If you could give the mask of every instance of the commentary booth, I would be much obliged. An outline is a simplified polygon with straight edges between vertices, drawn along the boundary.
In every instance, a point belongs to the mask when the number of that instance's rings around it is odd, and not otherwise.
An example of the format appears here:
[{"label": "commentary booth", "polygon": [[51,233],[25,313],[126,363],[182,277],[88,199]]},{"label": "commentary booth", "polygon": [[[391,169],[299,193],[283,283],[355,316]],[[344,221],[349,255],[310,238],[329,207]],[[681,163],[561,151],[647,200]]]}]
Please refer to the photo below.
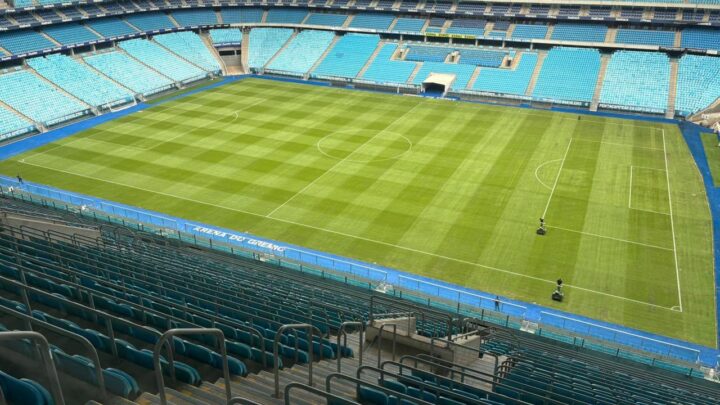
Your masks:
[{"label": "commentary booth", "polygon": [[456,79],[456,74],[440,73],[431,73],[422,83],[422,92],[430,96],[443,97],[450,90],[452,85]]}]

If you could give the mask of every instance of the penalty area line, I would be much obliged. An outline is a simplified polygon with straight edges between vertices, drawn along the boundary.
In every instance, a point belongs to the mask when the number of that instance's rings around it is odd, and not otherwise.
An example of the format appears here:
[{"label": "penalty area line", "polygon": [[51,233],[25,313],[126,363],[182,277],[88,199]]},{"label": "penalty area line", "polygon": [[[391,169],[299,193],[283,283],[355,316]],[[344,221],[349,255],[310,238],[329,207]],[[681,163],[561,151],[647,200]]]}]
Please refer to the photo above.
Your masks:
[{"label": "penalty area line", "polygon": [[[62,173],[106,183],[138,190],[153,194],[161,195],[195,203],[241,213],[265,219],[307,228],[355,239],[425,255],[439,258],[458,263],[524,278],[526,278],[552,285],[556,284],[556,280],[549,280],[500,268],[442,255],[421,250],[342,232],[275,217],[271,217],[261,214],[207,202],[163,192],[125,184],[113,181],[76,173],[60,169],[52,168],[25,162],[24,164]],[[565,287],[591,293],[661,309],[673,311],[672,307],[666,307],[650,303],[569,284],[564,284]]]}]

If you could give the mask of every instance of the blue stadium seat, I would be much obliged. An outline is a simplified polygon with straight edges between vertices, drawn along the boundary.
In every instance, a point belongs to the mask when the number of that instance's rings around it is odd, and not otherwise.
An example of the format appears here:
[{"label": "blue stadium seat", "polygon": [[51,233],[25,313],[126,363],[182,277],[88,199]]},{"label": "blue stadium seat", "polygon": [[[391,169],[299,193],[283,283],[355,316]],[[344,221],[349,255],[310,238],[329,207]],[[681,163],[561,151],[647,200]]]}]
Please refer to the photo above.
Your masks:
[{"label": "blue stadium seat", "polygon": [[539,24],[535,25],[521,24],[516,24],[511,36],[511,38],[516,39],[543,39],[546,37],[548,30],[548,26]]},{"label": "blue stadium seat", "polygon": [[24,118],[19,116],[3,107],[0,107],[0,140],[4,140],[13,137],[22,135],[35,130],[35,126]]},{"label": "blue stadium seat", "polygon": [[272,8],[268,12],[266,19],[266,23],[283,23],[300,24],[306,18],[308,14],[307,10],[303,9]]},{"label": "blue stadium seat", "polygon": [[101,38],[100,37],[82,25],[76,24],[63,24],[59,25],[54,25],[44,28],[44,32],[62,45],[70,45],[80,43],[95,41]]},{"label": "blue stadium seat", "polygon": [[708,28],[685,28],[682,32],[681,46],[685,48],[699,49],[720,50],[720,30]]},{"label": "blue stadium seat", "polygon": [[336,43],[313,73],[313,75],[324,76],[337,76],[349,78],[355,78],[378,46],[380,39],[378,35],[356,34],[346,34],[336,42]]},{"label": "blue stadium seat", "polygon": [[56,47],[56,45],[39,33],[31,30],[19,30],[0,33],[0,46],[8,51],[12,54],[20,54],[42,50]]},{"label": "blue stadium seat", "polygon": [[675,37],[675,33],[670,31],[664,31],[649,29],[642,30],[630,29],[618,29],[615,42],[621,44],[659,45],[657,46],[671,47],[674,45]]},{"label": "blue stadium seat", "polygon": [[525,95],[528,86],[537,63],[538,57],[536,53],[528,52],[524,52],[517,55],[520,59],[514,69],[503,69],[481,68],[480,72],[473,85],[473,90],[488,92],[517,95]]},{"label": "blue stadium seat", "polygon": [[250,31],[249,53],[248,62],[250,67],[255,68],[263,68],[268,61],[278,52],[293,34],[292,29],[282,28],[255,28]]},{"label": "blue stadium seat", "polygon": [[193,9],[189,10],[176,10],[172,12],[172,15],[181,26],[192,26],[213,25],[218,24],[217,16],[212,9]]},{"label": "blue stadium seat", "polygon": [[228,29],[213,29],[209,30],[210,37],[213,44],[217,46],[230,45],[240,45],[242,41],[242,31],[236,28],[230,28]]},{"label": "blue stadium seat", "polygon": [[395,16],[391,14],[365,13],[357,13],[350,24],[350,28],[372,29],[374,30],[387,31],[395,18]]},{"label": "blue stadium seat", "polygon": [[129,35],[139,32],[139,31],[125,22],[117,17],[107,17],[109,18],[93,19],[86,23],[95,31],[107,38],[118,36]]},{"label": "blue stadium seat", "polygon": [[392,29],[392,31],[401,32],[415,32],[420,33],[426,21],[425,19],[413,18],[398,18],[395,25]]},{"label": "blue stadium seat", "polygon": [[688,55],[684,55],[679,61],[678,77],[677,82],[677,95],[675,107],[677,111],[684,115],[688,115],[697,112],[715,102],[720,95],[720,79],[720,58],[710,56]]},{"label": "blue stadium seat", "polygon": [[111,78],[137,94],[148,96],[168,89],[173,86],[173,81],[166,77],[152,70],[143,64],[123,53],[118,51],[113,51],[87,56],[85,58],[86,63],[105,75]]},{"label": "blue stadium seat", "polygon": [[556,47],[549,51],[544,61],[533,92],[533,97],[557,101],[577,101],[589,103],[593,97],[600,68],[601,58],[598,49],[589,49]]},{"label": "blue stadium seat", "polygon": [[122,49],[136,59],[148,65],[174,81],[187,83],[201,79],[207,76],[207,73],[199,68],[194,66],[149,40],[139,39],[132,39],[134,40],[124,41],[119,44]]},{"label": "blue stadium seat", "polygon": [[605,42],[605,38],[608,30],[608,27],[604,25],[592,24],[564,23],[559,23],[555,25],[551,38],[554,40],[571,41],[594,42]]},{"label": "blue stadium seat", "polygon": [[631,110],[661,113],[666,111],[668,103],[670,65],[668,57],[665,53],[629,51],[617,51],[613,55],[608,65],[602,87],[600,101],[602,105],[609,105]]},{"label": "blue stadium seat", "polygon": [[307,30],[299,32],[291,41],[288,45],[271,63],[267,68],[277,70],[299,74],[305,74],[310,70],[322,55],[334,39],[335,35],[332,31],[324,31]]},{"label": "blue stadium seat", "polygon": [[392,56],[397,51],[398,45],[394,43],[385,44],[361,78],[365,80],[369,80],[380,83],[387,83],[406,84],[417,65],[416,63],[399,60],[391,60]]},{"label": "blue stadium seat", "polygon": [[165,13],[157,11],[147,12],[139,14],[126,15],[126,19],[128,22],[142,31],[149,31],[174,28],[175,26]]},{"label": "blue stadium seat", "polygon": [[317,13],[311,13],[305,22],[305,24],[310,25],[331,26],[336,27],[340,27],[344,24],[348,17],[347,15],[343,14]]},{"label": "blue stadium seat", "polygon": [[263,10],[259,8],[221,8],[221,16],[225,24],[255,23],[258,23],[262,21],[263,14]]},{"label": "blue stadium seat", "polygon": [[216,58],[210,51],[198,34],[190,31],[183,31],[155,36],[154,40],[185,60],[190,62],[206,71],[216,74],[221,74],[221,65]]}]

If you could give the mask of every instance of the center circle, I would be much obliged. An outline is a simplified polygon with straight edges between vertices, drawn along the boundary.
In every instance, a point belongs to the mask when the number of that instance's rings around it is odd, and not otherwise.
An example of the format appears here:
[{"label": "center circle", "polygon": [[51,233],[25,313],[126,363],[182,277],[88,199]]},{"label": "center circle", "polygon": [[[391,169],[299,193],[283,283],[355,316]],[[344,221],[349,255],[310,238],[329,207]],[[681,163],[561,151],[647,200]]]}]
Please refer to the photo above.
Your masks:
[{"label": "center circle", "polygon": [[320,153],[331,158],[344,161],[359,163],[370,163],[398,159],[411,151],[413,144],[407,137],[398,133],[386,131],[377,131],[365,129],[350,129],[334,132],[320,139],[317,143],[317,147]]}]

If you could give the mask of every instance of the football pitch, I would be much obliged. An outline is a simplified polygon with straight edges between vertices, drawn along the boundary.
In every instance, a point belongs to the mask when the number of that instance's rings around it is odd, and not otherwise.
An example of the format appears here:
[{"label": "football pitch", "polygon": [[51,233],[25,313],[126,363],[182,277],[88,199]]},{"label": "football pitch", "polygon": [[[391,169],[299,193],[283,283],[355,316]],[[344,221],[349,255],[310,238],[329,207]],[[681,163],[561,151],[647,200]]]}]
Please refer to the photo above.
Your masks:
[{"label": "football pitch", "polygon": [[[373,263],[501,295],[713,347],[716,336],[711,218],[702,180],[678,128],[670,125],[328,88],[257,79],[247,79],[153,106],[1,162],[0,173],[44,184]],[[549,297],[558,278],[565,280],[565,303],[552,302]],[[541,216],[547,221],[547,236],[535,234]]]}]

